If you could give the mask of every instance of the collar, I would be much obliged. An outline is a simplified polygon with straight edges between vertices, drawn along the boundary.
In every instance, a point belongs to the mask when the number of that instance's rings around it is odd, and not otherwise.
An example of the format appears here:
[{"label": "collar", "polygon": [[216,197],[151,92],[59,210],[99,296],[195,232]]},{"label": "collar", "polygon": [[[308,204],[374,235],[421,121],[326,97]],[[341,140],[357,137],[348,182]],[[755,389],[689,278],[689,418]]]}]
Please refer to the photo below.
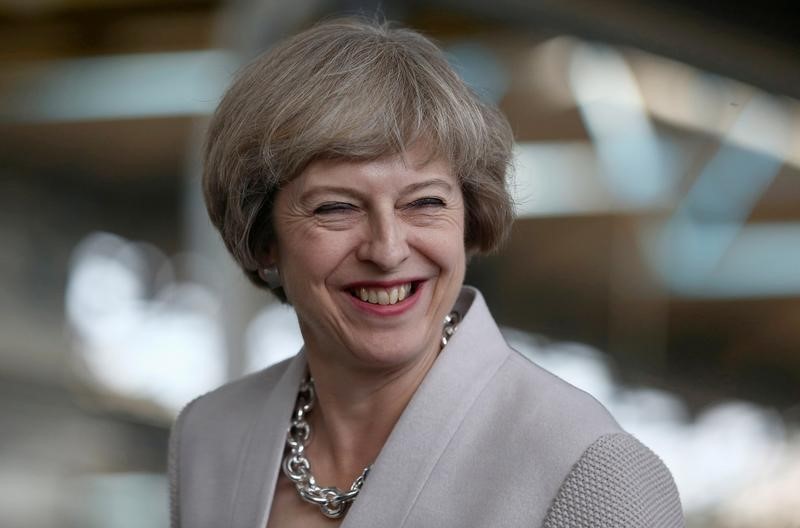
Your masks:
[{"label": "collar", "polygon": [[[475,400],[508,355],[509,350],[479,291],[470,287],[463,287],[454,307],[462,317],[458,328],[417,390],[395,426],[374,464],[364,487],[341,524],[341,528],[398,527],[402,525],[439,459]],[[298,387],[306,370],[306,360],[303,350],[289,362],[284,373],[262,406],[245,444],[240,473],[234,496],[233,527],[238,528],[266,527],[284,448],[286,429],[293,409]]]}]

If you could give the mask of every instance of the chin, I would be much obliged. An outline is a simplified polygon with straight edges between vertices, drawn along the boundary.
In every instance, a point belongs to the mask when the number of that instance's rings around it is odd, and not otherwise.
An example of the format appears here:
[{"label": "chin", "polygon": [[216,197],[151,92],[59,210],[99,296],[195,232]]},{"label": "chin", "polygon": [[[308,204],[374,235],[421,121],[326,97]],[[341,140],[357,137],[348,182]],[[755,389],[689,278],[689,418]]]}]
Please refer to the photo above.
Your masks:
[{"label": "chin", "polygon": [[372,368],[385,368],[389,369],[410,364],[421,359],[434,350],[437,343],[433,338],[428,339],[404,340],[397,340],[395,336],[387,335],[376,339],[370,343],[360,343],[351,347],[351,352],[358,362]]}]

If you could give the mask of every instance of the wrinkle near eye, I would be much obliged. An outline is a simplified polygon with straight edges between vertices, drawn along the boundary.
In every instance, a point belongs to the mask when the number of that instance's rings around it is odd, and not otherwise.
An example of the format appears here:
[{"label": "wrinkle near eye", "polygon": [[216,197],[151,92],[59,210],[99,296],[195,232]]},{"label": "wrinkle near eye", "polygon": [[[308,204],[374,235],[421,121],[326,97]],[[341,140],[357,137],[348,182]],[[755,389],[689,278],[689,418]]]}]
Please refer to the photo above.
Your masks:
[{"label": "wrinkle near eye", "polygon": [[361,215],[315,215],[314,218],[315,225],[328,230],[338,231],[350,229],[359,223]]}]

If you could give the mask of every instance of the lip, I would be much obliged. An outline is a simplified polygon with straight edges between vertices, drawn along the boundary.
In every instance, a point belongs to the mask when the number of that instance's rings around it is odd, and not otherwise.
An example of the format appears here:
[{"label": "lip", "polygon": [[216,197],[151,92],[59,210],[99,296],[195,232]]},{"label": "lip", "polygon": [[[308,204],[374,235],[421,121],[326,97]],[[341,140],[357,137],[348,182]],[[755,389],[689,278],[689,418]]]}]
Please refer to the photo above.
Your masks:
[{"label": "lip", "polygon": [[[343,293],[348,297],[353,305],[358,309],[368,314],[382,316],[396,316],[404,313],[411,309],[419,299],[426,283],[425,279],[406,279],[394,281],[366,281],[350,284]],[[367,288],[386,288],[409,283],[415,284],[414,292],[403,300],[391,305],[384,305],[368,303],[352,295],[349,290],[362,287]]]},{"label": "lip", "polygon": [[388,281],[362,281],[350,283],[344,286],[344,290],[350,290],[358,288],[389,288],[409,283],[422,283],[427,279],[421,278],[407,278],[405,279],[400,279]]}]

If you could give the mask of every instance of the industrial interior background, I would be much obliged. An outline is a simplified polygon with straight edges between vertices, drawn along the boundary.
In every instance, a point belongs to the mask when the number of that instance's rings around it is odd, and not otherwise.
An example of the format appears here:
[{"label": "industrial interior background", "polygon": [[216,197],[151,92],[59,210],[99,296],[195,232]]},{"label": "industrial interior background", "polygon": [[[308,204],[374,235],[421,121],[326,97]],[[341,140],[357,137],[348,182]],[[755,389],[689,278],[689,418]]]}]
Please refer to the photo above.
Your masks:
[{"label": "industrial interior background", "polygon": [[185,402],[226,381],[295,353],[300,343],[292,313],[246,283],[227,256],[206,218],[198,189],[198,152],[206,119],[237,68],[272,43],[324,17],[356,13],[387,17],[425,32],[441,44],[463,76],[482,97],[498,102],[514,127],[517,142],[514,181],[518,218],[510,241],[500,254],[472,262],[467,281],[480,287],[511,342],[551,370],[600,398],[625,426],[661,455],[676,477],[690,527],[770,528],[800,527],[800,129],[800,24],[787,3],[650,0],[338,1],[328,0],[0,0],[0,525],[4,527],[167,527],[165,452],[170,422]]}]

